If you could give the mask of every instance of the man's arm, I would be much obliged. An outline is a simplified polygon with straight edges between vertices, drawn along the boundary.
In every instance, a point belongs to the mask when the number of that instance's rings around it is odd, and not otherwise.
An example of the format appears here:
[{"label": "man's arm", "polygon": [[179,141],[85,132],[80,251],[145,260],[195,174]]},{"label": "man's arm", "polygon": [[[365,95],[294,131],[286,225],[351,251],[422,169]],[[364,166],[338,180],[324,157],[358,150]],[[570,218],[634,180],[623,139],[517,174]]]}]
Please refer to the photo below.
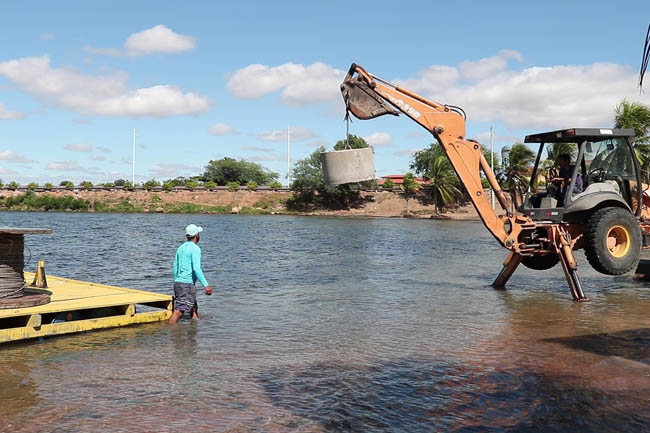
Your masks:
[{"label": "man's arm", "polygon": [[206,295],[210,295],[212,292],[212,288],[208,284],[207,280],[205,278],[201,268],[201,250],[197,247],[192,254],[192,268],[194,273],[196,277],[201,283],[204,286]]}]

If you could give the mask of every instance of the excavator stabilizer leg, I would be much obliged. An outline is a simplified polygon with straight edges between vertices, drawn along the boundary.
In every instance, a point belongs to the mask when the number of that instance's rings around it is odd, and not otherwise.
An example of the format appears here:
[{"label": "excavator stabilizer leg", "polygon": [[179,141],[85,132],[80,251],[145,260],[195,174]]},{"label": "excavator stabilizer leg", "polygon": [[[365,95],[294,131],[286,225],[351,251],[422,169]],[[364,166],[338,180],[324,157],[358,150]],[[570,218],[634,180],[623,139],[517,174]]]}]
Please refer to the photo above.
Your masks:
[{"label": "excavator stabilizer leg", "polygon": [[504,262],[503,267],[501,271],[495,280],[491,285],[496,289],[504,289],[507,282],[523,259],[523,256],[515,252],[511,252],[508,256]]},{"label": "excavator stabilizer leg", "polygon": [[568,248],[562,248],[559,253],[560,261],[572,295],[574,302],[584,302],[589,300],[584,293],[580,279],[577,272],[577,266],[572,251]]}]

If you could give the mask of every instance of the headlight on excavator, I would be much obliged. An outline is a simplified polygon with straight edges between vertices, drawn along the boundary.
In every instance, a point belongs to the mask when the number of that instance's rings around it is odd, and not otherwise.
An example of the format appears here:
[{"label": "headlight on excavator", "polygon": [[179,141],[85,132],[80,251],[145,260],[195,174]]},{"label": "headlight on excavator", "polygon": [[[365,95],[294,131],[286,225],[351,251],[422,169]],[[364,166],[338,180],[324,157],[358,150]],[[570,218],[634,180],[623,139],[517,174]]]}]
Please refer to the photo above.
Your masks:
[{"label": "headlight on excavator", "polygon": [[510,234],[512,231],[512,224],[510,220],[506,220],[504,223],[503,228],[504,226],[504,231],[508,234]]}]

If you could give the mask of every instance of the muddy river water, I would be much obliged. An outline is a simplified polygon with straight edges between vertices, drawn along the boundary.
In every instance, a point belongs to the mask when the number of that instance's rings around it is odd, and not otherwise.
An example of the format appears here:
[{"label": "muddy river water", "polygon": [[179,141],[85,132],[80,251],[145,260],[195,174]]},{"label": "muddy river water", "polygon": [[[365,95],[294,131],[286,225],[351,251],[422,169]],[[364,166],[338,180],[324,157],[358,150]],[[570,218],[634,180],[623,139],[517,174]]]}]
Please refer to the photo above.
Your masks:
[{"label": "muddy river water", "polygon": [[213,297],[199,296],[200,322],[186,320],[176,327],[161,323],[0,346],[0,432],[128,431],[133,432],[317,432],[326,431],[481,432],[648,431],[650,423],[650,287],[627,276],[609,277],[595,273],[579,253],[580,271],[590,303],[573,304],[560,268],[542,272],[519,268],[504,292],[489,287],[506,255],[480,223],[397,219],[347,219],[275,216],[142,215],[44,213],[0,213],[0,226],[53,228],[54,234],[26,237],[31,270],[37,260],[45,260],[48,274],[167,293],[171,292],[171,261],[188,222],[205,227],[201,241],[204,272],[216,289]]}]

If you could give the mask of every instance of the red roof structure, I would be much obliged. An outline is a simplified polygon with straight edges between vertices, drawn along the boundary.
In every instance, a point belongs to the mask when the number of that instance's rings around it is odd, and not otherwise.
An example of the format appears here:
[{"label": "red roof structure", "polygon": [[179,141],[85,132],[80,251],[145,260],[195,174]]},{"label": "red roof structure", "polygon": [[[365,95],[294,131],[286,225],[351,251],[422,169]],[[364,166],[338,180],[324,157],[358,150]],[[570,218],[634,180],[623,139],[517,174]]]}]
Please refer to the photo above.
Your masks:
[{"label": "red roof structure", "polygon": [[[405,175],[387,175],[381,177],[378,181],[378,185],[382,186],[386,180],[390,179],[396,186],[403,185]],[[430,179],[429,181],[421,177],[414,178],[419,185],[426,185],[431,183]]]}]

